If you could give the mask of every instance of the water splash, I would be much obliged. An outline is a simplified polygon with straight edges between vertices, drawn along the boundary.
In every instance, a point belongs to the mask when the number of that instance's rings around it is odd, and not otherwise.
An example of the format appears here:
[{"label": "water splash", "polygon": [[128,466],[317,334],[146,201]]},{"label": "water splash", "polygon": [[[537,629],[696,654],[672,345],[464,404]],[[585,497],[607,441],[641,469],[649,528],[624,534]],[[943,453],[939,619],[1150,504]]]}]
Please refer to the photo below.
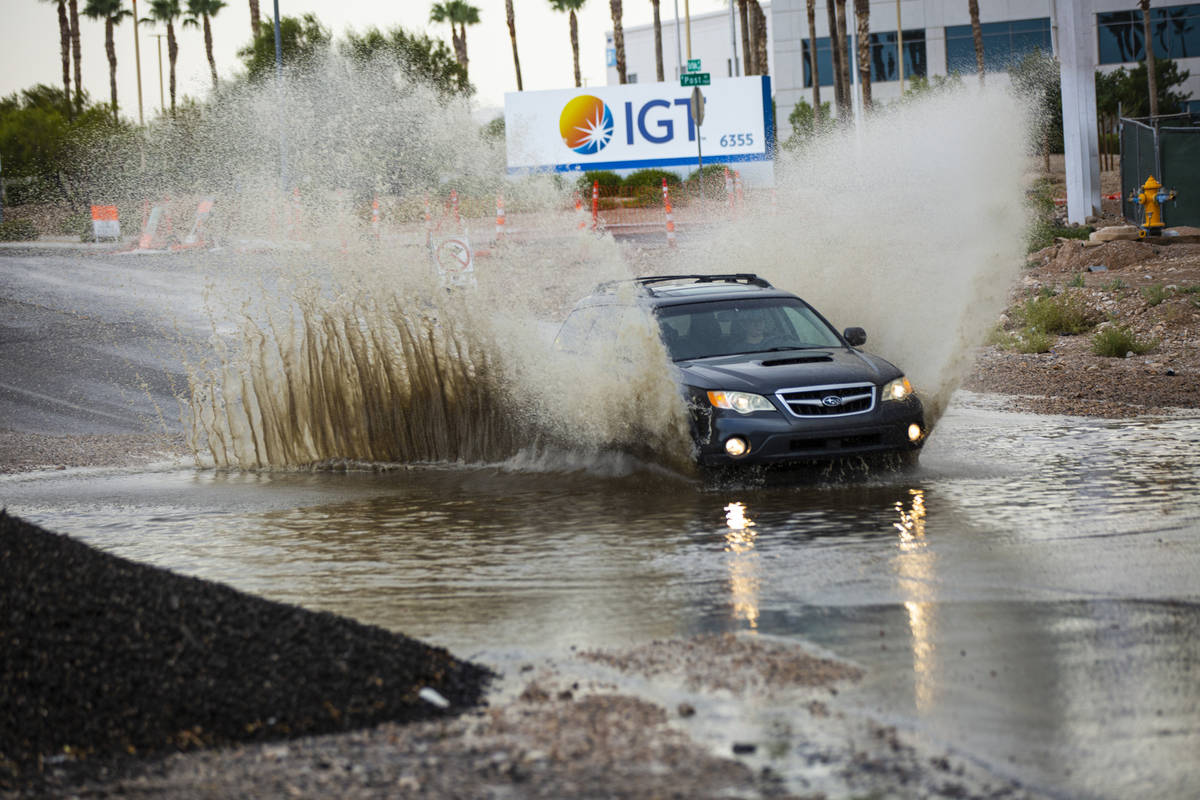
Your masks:
[{"label": "water splash", "polygon": [[[215,465],[244,468],[287,467],[345,460],[381,463],[440,461],[546,464],[546,450],[573,453],[619,452],[683,470],[691,460],[685,410],[669,374],[661,344],[647,328],[605,343],[591,360],[570,359],[549,347],[553,329],[573,302],[600,281],[645,273],[754,271],[815,303],[837,326],[862,325],[872,334],[868,347],[904,367],[922,393],[934,422],[970,363],[970,353],[993,323],[1022,260],[1025,129],[1021,104],[1002,90],[969,88],[903,105],[870,118],[859,135],[830,136],[800,153],[780,156],[778,204],[730,222],[714,220],[709,232],[687,231],[678,253],[655,247],[650,253],[584,232],[574,233],[565,186],[547,178],[502,185],[522,211],[526,242],[496,247],[476,264],[477,287],[450,292],[440,286],[419,235],[378,245],[364,232],[365,214],[349,214],[339,175],[364,180],[376,158],[343,135],[360,122],[382,138],[387,127],[356,99],[376,102],[375,91],[338,72],[335,81],[293,85],[288,94],[300,118],[322,123],[325,134],[290,143],[332,222],[311,238],[342,244],[270,258],[251,278],[227,270],[213,288],[215,313],[235,319],[232,337],[217,325],[212,359],[192,365],[193,449]],[[497,143],[462,133],[462,108],[448,108],[415,90],[377,113],[382,120],[417,117],[404,141],[400,168],[416,185],[469,186],[484,196],[501,182]],[[248,98],[244,109],[252,118],[262,98]],[[408,191],[409,219],[417,204]],[[330,91],[344,98],[331,107]]]}]

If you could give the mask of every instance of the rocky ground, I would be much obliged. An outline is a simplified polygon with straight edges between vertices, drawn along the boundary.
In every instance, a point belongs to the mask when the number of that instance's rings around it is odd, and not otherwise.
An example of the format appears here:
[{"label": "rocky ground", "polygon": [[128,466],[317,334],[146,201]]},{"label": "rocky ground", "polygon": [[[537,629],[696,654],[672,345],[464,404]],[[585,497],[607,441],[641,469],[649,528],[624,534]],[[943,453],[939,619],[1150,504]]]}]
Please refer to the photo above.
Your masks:
[{"label": "rocky ground", "polygon": [[[1054,244],[1030,254],[1018,284],[1012,290],[1009,308],[999,321],[997,340],[1009,339],[1022,328],[1024,306],[1032,299],[1052,295],[1080,304],[1095,327],[1080,334],[1052,336],[1042,352],[1025,352],[1007,342],[989,344],[978,352],[975,368],[963,388],[1009,396],[1011,408],[1034,412],[1119,418],[1200,406],[1200,228],[1168,228],[1161,237],[1136,238],[1136,230],[1121,217],[1119,174],[1113,170],[1101,173],[1102,213],[1090,226],[1097,229],[1088,240],[1057,239]],[[1146,353],[1103,356],[1093,353],[1093,337],[1109,328],[1126,329],[1147,348]],[[1055,158],[1048,177],[1051,195],[1064,197],[1062,157]],[[1056,222],[1065,223],[1065,210],[1058,208]]]}]

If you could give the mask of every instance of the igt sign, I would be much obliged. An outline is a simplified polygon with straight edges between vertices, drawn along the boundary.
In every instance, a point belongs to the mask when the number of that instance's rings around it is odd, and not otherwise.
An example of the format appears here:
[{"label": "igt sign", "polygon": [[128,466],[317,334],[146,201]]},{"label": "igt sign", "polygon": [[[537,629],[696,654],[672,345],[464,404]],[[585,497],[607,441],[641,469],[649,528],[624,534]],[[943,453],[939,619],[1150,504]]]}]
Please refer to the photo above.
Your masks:
[{"label": "igt sign", "polygon": [[769,76],[754,76],[715,81],[703,91],[706,101],[703,127],[696,126],[689,109],[690,91],[672,83],[635,84],[579,89],[510,93],[504,97],[508,172],[626,169],[688,165],[696,162],[698,134],[705,163],[727,163],[770,160],[773,131]]}]

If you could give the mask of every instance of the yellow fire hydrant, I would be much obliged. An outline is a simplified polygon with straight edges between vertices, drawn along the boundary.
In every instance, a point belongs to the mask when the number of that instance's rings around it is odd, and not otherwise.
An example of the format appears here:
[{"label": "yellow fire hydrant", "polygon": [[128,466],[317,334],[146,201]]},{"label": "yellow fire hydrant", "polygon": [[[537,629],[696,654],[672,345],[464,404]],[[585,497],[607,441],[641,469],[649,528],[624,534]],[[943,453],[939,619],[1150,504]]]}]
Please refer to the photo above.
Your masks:
[{"label": "yellow fire hydrant", "polygon": [[1140,238],[1160,235],[1165,226],[1162,215],[1162,207],[1165,202],[1175,199],[1177,193],[1173,190],[1166,192],[1161,184],[1151,174],[1142,187],[1140,193],[1130,196],[1129,200],[1143,207],[1143,220],[1139,233]]}]

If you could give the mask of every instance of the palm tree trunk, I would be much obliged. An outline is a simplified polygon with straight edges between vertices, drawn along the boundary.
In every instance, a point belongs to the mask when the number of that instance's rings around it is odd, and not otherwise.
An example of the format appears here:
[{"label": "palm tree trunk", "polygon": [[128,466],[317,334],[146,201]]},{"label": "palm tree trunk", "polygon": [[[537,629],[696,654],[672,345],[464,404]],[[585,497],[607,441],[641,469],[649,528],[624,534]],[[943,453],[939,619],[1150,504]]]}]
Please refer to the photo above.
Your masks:
[{"label": "palm tree trunk", "polygon": [[250,20],[253,38],[257,39],[260,33],[261,26],[259,0],[249,0]]},{"label": "palm tree trunk", "polygon": [[655,43],[656,67],[657,82],[664,82],[665,78],[664,71],[662,44],[662,29],[660,13],[660,0],[651,0],[653,11],[653,20]]},{"label": "palm tree trunk", "polygon": [[750,0],[750,7],[752,42],[754,53],[755,74],[766,76],[769,72],[769,66],[767,48],[768,43],[766,18],[758,0]]},{"label": "palm tree trunk", "polygon": [[841,59],[841,43],[836,32],[836,12],[833,0],[826,0],[826,4],[831,50],[831,56],[833,75],[833,82],[835,94],[835,105],[839,118],[844,118],[844,114],[848,104],[846,98],[847,94],[840,67]]},{"label": "palm tree trunk", "polygon": [[67,13],[65,0],[58,0],[57,6],[60,31],[60,40],[64,89],[68,115],[72,115],[73,106],[71,102],[71,74],[70,47],[71,39],[69,19]]},{"label": "palm tree trunk", "polygon": [[210,19],[209,15],[206,13],[202,15],[205,45],[207,58],[210,68],[211,76],[214,89],[218,88],[218,77],[213,54],[213,45]]},{"label": "palm tree trunk", "polygon": [[168,53],[169,61],[169,87],[171,114],[174,118],[176,111],[176,64],[178,52],[178,47],[173,24],[170,20],[167,24]]},{"label": "palm tree trunk", "polygon": [[80,32],[80,26],[77,0],[69,0],[68,6],[70,15],[72,52],[74,64],[75,104],[77,110],[82,110],[83,95],[82,90],[82,80]]},{"label": "palm tree trunk", "polygon": [[738,8],[738,13],[741,26],[741,34],[743,53],[743,75],[749,75],[753,74],[752,63],[752,54],[750,40],[750,30],[748,4],[748,0],[737,0]]},{"label": "palm tree trunk", "polygon": [[839,50],[840,56],[838,68],[842,76],[842,84],[844,88],[846,108],[852,113],[852,80],[851,80],[849,43],[847,33],[846,6],[846,0],[836,0],[837,24],[837,37],[839,41]]},{"label": "palm tree trunk", "polygon": [[1156,67],[1156,59],[1153,46],[1149,4],[1150,0],[1139,0],[1143,16],[1143,25],[1145,45],[1149,100],[1149,112],[1151,117],[1158,116],[1158,97]]},{"label": "palm tree trunk", "polygon": [[523,91],[522,79],[518,51],[515,27],[515,15],[513,5],[513,0],[506,0],[506,13],[507,21],[512,47],[517,86],[518,91]]},{"label": "palm tree trunk", "polygon": [[574,9],[571,9],[569,13],[570,33],[570,38],[573,52],[574,70],[575,85],[577,88],[582,86],[581,77],[579,51],[578,26],[577,19]]},{"label": "palm tree trunk", "polygon": [[610,10],[614,28],[613,33],[616,63],[619,84],[627,84],[626,55],[622,22],[622,0],[610,0]]},{"label": "palm tree trunk", "polygon": [[462,65],[464,69],[464,73],[468,71],[469,59],[468,55],[467,42],[466,23],[460,23],[460,29],[459,38],[461,43],[462,55]]},{"label": "palm tree trunk", "polygon": [[815,23],[815,0],[807,0],[806,5],[807,18],[809,31],[809,46],[810,68],[812,83],[812,101],[814,112],[813,119],[814,131],[820,122],[821,112],[820,85],[816,48]]},{"label": "palm tree trunk", "polygon": [[969,0],[969,10],[978,72],[981,85],[984,83],[985,70],[984,49],[980,21],[978,0]]},{"label": "palm tree trunk", "polygon": [[114,123],[119,122],[118,111],[118,100],[116,74],[117,64],[114,36],[114,25],[112,16],[105,19],[106,51],[110,68],[110,81],[111,101]]},{"label": "palm tree trunk", "polygon": [[855,0],[858,73],[863,105],[864,109],[871,109],[871,78],[869,16],[869,0]]}]

